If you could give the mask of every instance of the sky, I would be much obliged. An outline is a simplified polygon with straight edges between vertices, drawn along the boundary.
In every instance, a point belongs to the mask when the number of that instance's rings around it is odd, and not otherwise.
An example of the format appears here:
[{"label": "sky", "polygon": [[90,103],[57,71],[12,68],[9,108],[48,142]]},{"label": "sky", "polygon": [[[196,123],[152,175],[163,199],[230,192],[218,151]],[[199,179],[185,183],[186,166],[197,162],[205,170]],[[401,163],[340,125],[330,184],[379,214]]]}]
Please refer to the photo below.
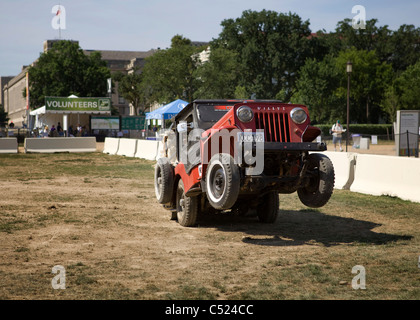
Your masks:
[{"label": "sky", "polygon": [[52,21],[55,16],[52,10],[55,5],[61,4],[65,10],[66,29],[61,30],[61,39],[77,40],[83,49],[97,50],[147,51],[152,49],[169,47],[171,38],[175,35],[179,34],[193,41],[210,41],[218,36],[222,30],[221,24],[222,20],[239,18],[245,10],[260,11],[264,9],[285,13],[291,12],[299,15],[304,21],[309,19],[310,27],[313,32],[323,29],[329,32],[334,30],[338,22],[346,18],[352,19],[357,14],[351,12],[354,5],[363,5],[366,11],[366,19],[378,19],[378,26],[388,25],[391,30],[396,30],[403,24],[412,24],[420,28],[420,0],[402,0],[398,1],[384,0],[297,0],[206,0],[75,0],[0,0],[0,76],[13,76],[18,74],[24,65],[29,65],[38,58],[43,49],[44,40],[59,39],[59,31],[52,28]]}]

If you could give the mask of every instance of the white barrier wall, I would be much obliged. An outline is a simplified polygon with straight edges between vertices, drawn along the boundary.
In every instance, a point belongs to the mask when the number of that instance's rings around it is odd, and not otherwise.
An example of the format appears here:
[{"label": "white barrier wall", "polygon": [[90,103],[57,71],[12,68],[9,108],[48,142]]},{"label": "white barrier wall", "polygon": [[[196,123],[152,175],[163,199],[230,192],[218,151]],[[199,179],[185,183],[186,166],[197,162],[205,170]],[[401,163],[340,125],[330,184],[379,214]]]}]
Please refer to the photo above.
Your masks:
[{"label": "white barrier wall", "polygon": [[137,140],[137,148],[136,152],[135,157],[150,160],[156,160],[156,159],[158,152],[158,148],[159,142],[154,140],[139,140],[141,139]]},{"label": "white barrier wall", "polygon": [[96,152],[96,137],[52,137],[50,138],[26,138],[24,143],[25,153],[47,153],[70,152]]},{"label": "white barrier wall", "polygon": [[15,137],[11,138],[0,138],[0,153],[18,153],[18,145],[17,138]]},{"label": "white barrier wall", "polygon": [[130,157],[134,157],[136,153],[137,147],[137,139],[121,138],[119,140],[119,144],[118,149],[116,154],[118,155]]},{"label": "white barrier wall", "polygon": [[396,196],[402,199],[416,202],[420,202],[420,159],[416,158],[408,158],[392,156],[372,155],[358,154],[355,169],[355,178],[353,183],[350,188],[351,191],[374,195],[385,195]]},{"label": "white barrier wall", "polygon": [[334,188],[339,189],[344,189],[348,190],[353,182],[354,178],[354,174],[357,154],[353,153],[339,152],[325,152],[321,152],[321,154],[325,154],[328,158],[329,157],[333,164],[335,173],[335,183]]},{"label": "white barrier wall", "polygon": [[119,146],[119,143],[120,139],[118,138],[106,137],[105,139],[103,153],[107,153],[108,154],[113,155],[117,154]]}]

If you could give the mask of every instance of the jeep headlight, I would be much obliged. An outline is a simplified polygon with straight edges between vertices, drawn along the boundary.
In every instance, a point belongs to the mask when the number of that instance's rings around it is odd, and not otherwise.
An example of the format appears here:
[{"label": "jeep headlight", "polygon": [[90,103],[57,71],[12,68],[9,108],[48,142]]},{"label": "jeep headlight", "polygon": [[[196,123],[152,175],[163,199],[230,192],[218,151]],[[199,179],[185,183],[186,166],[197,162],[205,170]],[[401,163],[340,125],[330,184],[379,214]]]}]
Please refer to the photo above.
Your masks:
[{"label": "jeep headlight", "polygon": [[296,124],[300,124],[304,123],[307,119],[307,115],[305,111],[302,108],[298,107],[296,108],[294,108],[290,113],[291,118]]},{"label": "jeep headlight", "polygon": [[245,123],[249,122],[253,119],[254,115],[254,114],[251,108],[247,106],[242,106],[237,109],[237,116],[240,121]]}]

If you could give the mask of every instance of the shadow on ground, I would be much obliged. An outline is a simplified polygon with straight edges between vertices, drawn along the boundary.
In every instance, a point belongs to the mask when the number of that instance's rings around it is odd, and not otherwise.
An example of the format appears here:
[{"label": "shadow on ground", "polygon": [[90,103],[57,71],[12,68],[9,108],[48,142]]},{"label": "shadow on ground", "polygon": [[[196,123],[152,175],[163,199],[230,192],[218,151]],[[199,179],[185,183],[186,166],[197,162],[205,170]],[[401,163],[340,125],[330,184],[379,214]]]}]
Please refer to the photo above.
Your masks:
[{"label": "shadow on ground", "polygon": [[285,210],[279,210],[278,218],[274,224],[265,224],[258,221],[257,217],[242,217],[225,214],[211,215],[206,215],[201,218],[198,226],[204,228],[216,228],[221,231],[228,232],[243,232],[245,235],[242,241],[250,244],[268,246],[295,246],[307,244],[317,244],[321,243],[325,246],[331,246],[343,244],[369,244],[380,245],[402,240],[411,240],[413,236],[405,235],[396,235],[376,232],[372,230],[382,225],[373,222],[353,219],[325,214],[316,210],[303,210],[299,211]]}]

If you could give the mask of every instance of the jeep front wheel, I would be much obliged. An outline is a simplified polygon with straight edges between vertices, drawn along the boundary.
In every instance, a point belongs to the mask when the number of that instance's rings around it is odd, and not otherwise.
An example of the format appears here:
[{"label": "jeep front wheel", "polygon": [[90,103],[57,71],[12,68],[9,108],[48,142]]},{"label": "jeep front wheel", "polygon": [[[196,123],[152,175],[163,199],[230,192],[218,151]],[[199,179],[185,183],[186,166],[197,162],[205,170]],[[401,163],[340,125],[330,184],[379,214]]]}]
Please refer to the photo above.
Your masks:
[{"label": "jeep front wheel", "polygon": [[306,184],[297,190],[299,198],[303,204],[309,207],[316,208],[324,206],[329,200],[333,192],[335,175],[333,165],[330,159],[326,155],[315,153],[309,155],[309,163],[308,172],[309,176]]},{"label": "jeep front wheel", "polygon": [[207,198],[211,205],[213,207],[218,210],[223,210],[230,209],[235,203],[238,197],[240,186],[240,175],[238,166],[235,164],[232,156],[228,154],[216,154],[211,159],[207,168],[206,175],[206,188]]},{"label": "jeep front wheel", "polygon": [[178,185],[176,195],[176,201],[177,219],[179,224],[185,227],[191,227],[195,225],[197,219],[198,209],[198,197],[194,196],[190,197],[185,195],[185,191],[184,186],[182,179],[180,179]]}]

